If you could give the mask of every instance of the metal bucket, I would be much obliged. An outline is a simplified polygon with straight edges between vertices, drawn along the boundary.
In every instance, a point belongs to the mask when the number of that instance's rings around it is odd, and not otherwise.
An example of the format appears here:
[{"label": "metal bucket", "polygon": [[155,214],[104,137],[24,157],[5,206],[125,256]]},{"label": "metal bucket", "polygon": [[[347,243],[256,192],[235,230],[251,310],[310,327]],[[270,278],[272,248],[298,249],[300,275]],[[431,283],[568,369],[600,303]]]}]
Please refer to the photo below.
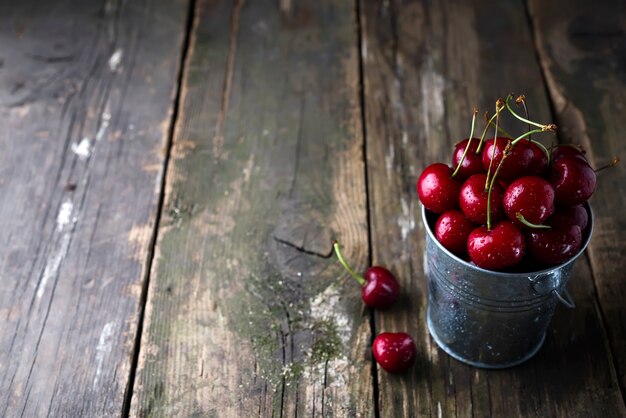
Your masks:
[{"label": "metal bucket", "polygon": [[439,346],[447,353],[456,359],[476,367],[497,369],[515,366],[531,358],[542,346],[550,320],[559,301],[571,308],[575,307],[565,288],[575,260],[582,254],[588,245],[593,227],[593,214],[586,204],[590,224],[583,234],[581,250],[572,259],[561,265],[535,272],[509,273],[485,270],[467,262],[452,254],[437,241],[433,231],[437,216],[421,208],[426,232],[426,255],[425,272],[428,279],[429,294],[427,320],[430,334]]}]

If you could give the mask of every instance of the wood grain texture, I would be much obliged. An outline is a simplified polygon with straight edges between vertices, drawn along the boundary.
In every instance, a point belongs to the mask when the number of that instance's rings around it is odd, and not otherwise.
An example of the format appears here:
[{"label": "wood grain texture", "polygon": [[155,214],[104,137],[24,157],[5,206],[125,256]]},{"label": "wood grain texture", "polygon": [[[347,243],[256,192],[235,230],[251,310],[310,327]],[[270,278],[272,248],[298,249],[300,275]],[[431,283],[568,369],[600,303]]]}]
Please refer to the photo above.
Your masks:
[{"label": "wood grain texture", "polygon": [[624,409],[612,366],[611,355],[594,295],[594,286],[588,264],[583,260],[578,262],[569,286],[578,306],[572,312],[559,308],[552,323],[544,346],[537,356],[525,364],[509,370],[488,371],[471,368],[452,359],[439,349],[429,335],[426,326],[427,288],[423,272],[424,232],[414,185],[424,166],[438,161],[449,162],[452,145],[469,134],[472,105],[492,111],[495,99],[510,92],[524,92],[530,101],[530,113],[535,119],[550,121],[550,112],[523,3],[487,1],[458,2],[392,1],[380,3],[361,1],[362,55],[364,74],[368,184],[370,199],[373,262],[388,265],[397,273],[405,290],[405,301],[392,310],[376,315],[376,331],[407,331],[417,338],[418,360],[415,368],[407,375],[391,376],[378,369],[380,416],[564,416],[624,416]]},{"label": "wood grain texture", "polygon": [[560,137],[563,142],[581,144],[587,150],[590,162],[595,167],[603,166],[615,156],[622,157],[622,163],[611,169],[598,174],[596,192],[591,201],[596,218],[596,229],[588,251],[601,312],[604,317],[623,396],[626,392],[626,315],[624,308],[626,296],[626,284],[624,280],[626,268],[626,241],[623,236],[626,226],[623,210],[626,204],[626,167],[623,161],[626,157],[626,144],[623,133],[626,128],[623,112],[626,107],[626,5],[620,1],[604,1],[599,3],[555,1],[547,4],[531,1],[530,8],[540,60],[545,73],[547,86],[553,101],[557,123],[561,126]]},{"label": "wood grain texture", "polygon": [[187,10],[184,1],[124,1],[3,2],[0,6],[0,226],[0,392],[0,416],[121,416],[124,397],[128,387],[142,290],[159,198],[164,157],[163,150],[168,134]]},{"label": "wood grain texture", "polygon": [[225,1],[198,2],[184,80],[180,117],[175,131],[171,164],[166,177],[166,193],[151,279],[131,416],[373,416],[373,389],[369,349],[370,339],[369,312],[362,310],[358,287],[331,257],[331,239],[340,239],[356,269],[364,268],[368,254],[365,183],[359,103],[356,17],[351,2],[319,1]]}]

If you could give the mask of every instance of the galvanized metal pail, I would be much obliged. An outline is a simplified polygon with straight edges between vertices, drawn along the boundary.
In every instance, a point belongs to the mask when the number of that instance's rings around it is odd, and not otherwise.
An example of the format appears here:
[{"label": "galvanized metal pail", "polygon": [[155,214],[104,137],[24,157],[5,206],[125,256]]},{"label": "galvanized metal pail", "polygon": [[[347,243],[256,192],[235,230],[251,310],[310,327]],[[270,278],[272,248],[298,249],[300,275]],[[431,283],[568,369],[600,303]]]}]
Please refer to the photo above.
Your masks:
[{"label": "galvanized metal pail", "polygon": [[589,221],[579,253],[564,264],[540,271],[517,273],[498,272],[482,269],[455,256],[438,242],[433,231],[437,216],[422,208],[422,215],[426,232],[426,256],[425,271],[428,281],[429,296],[427,317],[429,332],[438,345],[447,353],[458,360],[473,366],[484,368],[505,368],[517,365],[531,358],[542,346],[550,320],[559,301],[570,307],[574,307],[565,288],[575,261],[588,245],[593,227],[593,214],[586,204]]}]

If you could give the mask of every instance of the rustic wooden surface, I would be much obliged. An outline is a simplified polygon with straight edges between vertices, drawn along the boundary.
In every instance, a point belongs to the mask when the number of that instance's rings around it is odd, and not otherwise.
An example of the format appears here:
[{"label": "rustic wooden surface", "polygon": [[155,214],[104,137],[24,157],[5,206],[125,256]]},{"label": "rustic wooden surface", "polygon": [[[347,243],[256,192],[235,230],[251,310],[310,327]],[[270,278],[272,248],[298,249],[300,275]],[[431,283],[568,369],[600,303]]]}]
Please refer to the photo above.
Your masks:
[{"label": "rustic wooden surface", "polygon": [[0,243],[0,417],[73,416],[120,416],[129,384],[144,283],[160,195],[164,155],[174,103],[187,8],[181,1],[106,2],[80,0],[51,2],[2,2],[0,13]]},{"label": "rustic wooden surface", "polygon": [[[364,416],[624,417],[626,381],[625,244],[626,221],[620,216],[626,195],[624,164],[602,173],[592,203],[596,217],[594,236],[568,287],[577,305],[573,311],[559,306],[543,348],[531,361],[509,370],[487,371],[471,368],[446,356],[430,338],[425,324],[427,289],[423,273],[423,227],[414,184],[421,170],[433,161],[447,161],[452,145],[469,134],[472,105],[492,111],[495,99],[512,91],[527,94],[532,117],[560,125],[557,141],[584,144],[595,167],[618,155],[626,158],[623,138],[626,73],[626,14],[622,2],[472,0],[468,2],[235,0],[55,1],[0,5],[0,238],[0,390],[0,416]],[[339,239],[357,271],[372,263],[385,264],[398,275],[404,289],[400,305],[378,314],[363,308],[356,283],[344,273],[331,255],[331,239]],[[369,347],[376,332],[403,330],[412,333],[418,345],[418,364],[407,374],[392,376],[373,365]]]},{"label": "rustic wooden surface", "polygon": [[330,256],[332,238],[342,241],[348,258],[361,270],[366,264],[368,252],[365,184],[358,88],[359,82],[355,11],[349,2],[278,3],[274,1],[198,3],[183,84],[182,107],[173,142],[171,167],[167,174],[165,198],[150,286],[131,416],[374,416],[369,315],[361,307],[357,283],[345,275]]}]

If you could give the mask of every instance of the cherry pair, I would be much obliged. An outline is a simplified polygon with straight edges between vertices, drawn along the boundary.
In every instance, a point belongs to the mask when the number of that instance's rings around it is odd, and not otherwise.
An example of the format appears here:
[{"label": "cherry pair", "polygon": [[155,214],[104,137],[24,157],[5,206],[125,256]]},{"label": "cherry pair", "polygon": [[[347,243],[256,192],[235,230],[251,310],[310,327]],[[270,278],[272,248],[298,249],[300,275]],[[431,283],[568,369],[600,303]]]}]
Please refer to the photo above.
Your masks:
[{"label": "cherry pair", "polygon": [[[362,299],[367,306],[377,309],[386,309],[393,305],[398,299],[400,292],[400,286],[391,272],[382,266],[373,266],[367,269],[363,276],[356,273],[345,260],[340,250],[339,242],[335,241],[333,247],[339,261],[345,269],[361,286]],[[414,341],[409,334],[401,332],[399,333],[381,333],[375,339],[372,346],[372,351],[375,359],[385,371],[392,373],[399,373],[411,367],[415,360],[416,354],[416,347]]]}]

